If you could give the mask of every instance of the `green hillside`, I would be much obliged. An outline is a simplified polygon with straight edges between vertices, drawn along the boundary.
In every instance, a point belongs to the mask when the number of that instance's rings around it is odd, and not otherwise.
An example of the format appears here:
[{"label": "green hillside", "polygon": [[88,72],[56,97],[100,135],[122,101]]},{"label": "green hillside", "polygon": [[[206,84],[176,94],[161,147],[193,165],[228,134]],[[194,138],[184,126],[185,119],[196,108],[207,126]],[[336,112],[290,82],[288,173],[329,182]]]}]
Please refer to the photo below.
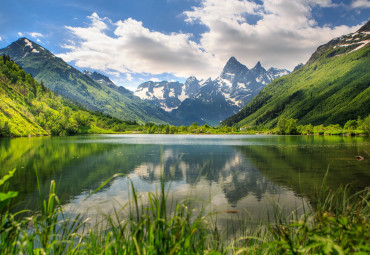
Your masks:
[{"label": "green hillside", "polygon": [[141,123],[150,122],[162,124],[170,122],[169,115],[161,109],[135,96],[129,91],[125,89],[121,89],[117,86],[113,88],[104,84],[100,84],[71,66],[36,43],[26,38],[21,38],[7,47],[0,50],[0,54],[8,55],[27,72],[33,75],[36,80],[44,82],[45,86],[57,94],[93,111],[99,111],[123,120],[128,120],[137,121]]},{"label": "green hillside", "polygon": [[343,125],[346,121],[360,117],[364,118],[370,114],[370,46],[369,42],[370,36],[368,31],[369,23],[355,33],[337,38],[318,48],[306,65],[291,74],[275,80],[264,88],[252,101],[237,114],[225,120],[222,125],[241,127],[246,126],[263,126],[269,128],[276,126],[280,117],[297,119],[299,125],[310,124],[318,125],[339,124]]},{"label": "green hillside", "polygon": [[7,56],[0,56],[0,136],[12,136],[45,135],[59,135],[83,133],[107,133],[115,131],[122,131],[128,126],[135,123],[127,122],[99,113],[94,113],[77,106],[55,94],[45,87],[43,83],[38,83],[30,74],[29,75]]}]

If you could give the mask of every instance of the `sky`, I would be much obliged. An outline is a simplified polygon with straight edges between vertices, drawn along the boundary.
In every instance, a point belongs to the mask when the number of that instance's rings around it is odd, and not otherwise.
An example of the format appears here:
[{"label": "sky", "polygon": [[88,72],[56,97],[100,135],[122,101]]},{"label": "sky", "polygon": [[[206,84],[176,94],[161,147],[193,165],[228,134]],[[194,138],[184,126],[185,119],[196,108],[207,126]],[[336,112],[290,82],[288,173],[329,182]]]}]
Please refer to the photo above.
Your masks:
[{"label": "sky", "polygon": [[336,37],[354,32],[370,19],[370,0],[179,0],[19,0],[9,0],[3,2],[0,11],[0,49],[21,37],[26,37],[43,46],[79,70],[97,71],[106,75],[118,85],[134,90],[143,82],[150,80],[155,81],[163,80],[184,82],[187,77],[194,75],[199,79],[217,78],[229,58],[233,56],[250,69],[259,61],[266,69],[273,67],[291,70],[299,63],[305,63],[317,47]]}]

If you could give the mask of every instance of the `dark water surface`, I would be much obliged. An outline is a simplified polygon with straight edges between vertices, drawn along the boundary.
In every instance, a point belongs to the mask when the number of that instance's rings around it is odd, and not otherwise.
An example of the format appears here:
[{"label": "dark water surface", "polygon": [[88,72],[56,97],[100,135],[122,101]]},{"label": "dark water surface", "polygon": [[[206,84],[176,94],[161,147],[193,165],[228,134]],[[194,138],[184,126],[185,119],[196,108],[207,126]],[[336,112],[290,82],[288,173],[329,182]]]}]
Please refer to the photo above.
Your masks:
[{"label": "dark water surface", "polygon": [[[16,200],[18,209],[22,208],[37,209],[39,204],[39,197],[35,172],[38,172],[42,193],[47,195],[51,179],[55,180],[59,197],[66,207],[75,212],[93,214],[97,212],[109,213],[114,206],[125,204],[129,198],[129,180],[132,180],[136,189],[144,194],[149,191],[155,191],[159,185],[161,173],[164,173],[171,199],[178,201],[190,195],[208,203],[210,207],[221,212],[228,210],[238,210],[238,217],[243,218],[243,213],[258,219],[263,212],[272,210],[274,204],[288,209],[292,209],[303,203],[309,204],[314,197],[314,192],[321,184],[328,167],[329,171],[327,185],[332,188],[351,183],[354,190],[360,190],[370,185],[370,139],[362,137],[321,136],[203,135],[92,135],[73,137],[42,137],[7,139],[0,139],[0,177],[16,167],[17,170],[9,189],[20,191]],[[85,197],[116,173],[125,174],[113,180],[103,189],[86,200]],[[355,156],[362,156],[365,160],[358,161]]]}]

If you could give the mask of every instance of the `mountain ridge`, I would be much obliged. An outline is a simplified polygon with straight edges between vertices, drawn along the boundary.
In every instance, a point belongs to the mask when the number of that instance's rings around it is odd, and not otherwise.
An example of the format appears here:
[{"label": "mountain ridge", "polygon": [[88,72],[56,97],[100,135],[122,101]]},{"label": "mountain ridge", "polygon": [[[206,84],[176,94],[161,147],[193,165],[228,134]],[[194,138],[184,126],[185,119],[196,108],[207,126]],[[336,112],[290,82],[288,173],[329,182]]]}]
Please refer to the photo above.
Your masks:
[{"label": "mountain ridge", "polygon": [[29,73],[39,81],[43,81],[46,87],[47,87],[57,94],[69,99],[78,104],[91,110],[105,113],[123,120],[128,120],[137,121],[141,123],[150,122],[161,124],[172,122],[170,116],[160,108],[142,100],[132,94],[129,90],[110,84],[99,83],[87,75],[82,73],[51,53],[51,52],[27,38],[22,37],[5,48],[0,50],[0,54],[8,55],[27,72]]},{"label": "mountain ridge", "polygon": [[234,114],[253,98],[263,87],[276,78],[289,73],[289,71],[284,69],[271,68],[268,70],[262,67],[261,62],[258,61],[252,69],[249,69],[232,56],[227,62],[219,76],[214,81],[210,78],[206,80],[198,80],[195,76],[190,76],[184,84],[164,81],[158,82],[148,82],[142,83],[134,93],[134,94],[155,104],[170,112],[174,119],[178,120],[179,124],[191,125],[194,122],[216,126],[224,119]]}]

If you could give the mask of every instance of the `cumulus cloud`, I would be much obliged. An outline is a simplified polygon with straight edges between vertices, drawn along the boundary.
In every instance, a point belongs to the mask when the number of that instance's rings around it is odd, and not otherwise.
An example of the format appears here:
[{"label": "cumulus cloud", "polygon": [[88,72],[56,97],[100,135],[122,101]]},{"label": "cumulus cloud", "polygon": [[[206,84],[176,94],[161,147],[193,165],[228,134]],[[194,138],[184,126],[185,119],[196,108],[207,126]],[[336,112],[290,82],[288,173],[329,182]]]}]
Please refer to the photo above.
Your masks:
[{"label": "cumulus cloud", "polygon": [[[328,0],[298,0],[294,1],[288,0],[265,0],[260,6],[250,1],[228,0],[229,1],[204,0],[200,7],[195,7],[190,11],[185,12],[187,22],[197,22],[208,27],[208,31],[202,34],[201,41],[201,45],[208,51],[216,55],[220,61],[225,61],[231,56],[235,56],[242,62],[249,66],[253,66],[256,62],[260,60],[264,66],[271,67],[271,66],[292,69],[297,63],[307,61],[309,57],[317,47],[335,37],[352,32],[359,27],[340,26],[332,28],[328,26],[320,27],[312,17],[312,7],[316,6],[327,7],[335,6]],[[249,15],[258,15],[259,19],[255,24],[248,23],[248,19]],[[223,17],[223,10],[226,10],[226,15]]]},{"label": "cumulus cloud", "polygon": [[134,79],[130,73],[126,73],[128,74],[125,74],[125,77],[127,81],[132,81]]},{"label": "cumulus cloud", "polygon": [[24,36],[23,33],[19,32],[17,33],[19,37],[20,36],[23,37]]},{"label": "cumulus cloud", "polygon": [[43,34],[36,32],[29,32],[31,33],[27,33],[32,37],[35,38],[39,38],[39,37],[43,38],[45,36]]},{"label": "cumulus cloud", "polygon": [[354,0],[351,5],[352,8],[370,8],[370,1],[368,0]]},{"label": "cumulus cloud", "polygon": [[[88,67],[104,71],[114,70],[123,73],[142,73],[161,74],[165,72],[171,72],[181,77],[185,77],[194,72],[200,75],[212,75],[215,70],[211,70],[218,67],[209,63],[215,57],[201,49],[201,46],[190,40],[191,34],[177,33],[165,34],[155,31],[151,31],[143,26],[142,22],[130,18],[125,20],[110,24],[95,13],[90,16],[91,24],[88,28],[76,27],[66,27],[81,41],[78,43],[69,43],[63,46],[70,51],[68,53],[58,55],[67,61],[75,61],[76,66],[83,67]],[[111,27],[113,27],[114,36],[108,36],[106,32]],[[204,69],[203,74],[199,71]]]},{"label": "cumulus cloud", "polygon": [[205,32],[201,34],[199,43],[194,42],[192,34],[177,32],[166,34],[146,28],[140,21],[130,18],[113,22],[107,18],[100,18],[96,12],[87,18],[92,22],[86,27],[65,27],[74,35],[75,40],[64,45],[68,52],[58,55],[68,62],[75,61],[75,66],[95,69],[107,72],[118,72],[124,74],[129,81],[133,73],[146,73],[154,75],[166,73],[171,73],[178,77],[186,77],[194,75],[200,78],[214,77],[218,76],[223,66],[230,57],[234,56],[249,67],[254,66],[260,60],[265,68],[273,67],[293,69],[295,65],[301,62],[306,62],[317,47],[335,37],[355,31],[359,26],[350,27],[345,25],[335,27],[319,26],[312,16],[312,8],[316,6],[324,8],[336,8],[330,0],[265,0],[260,4],[247,0],[230,0],[226,1],[212,0],[201,0],[199,5],[183,13],[186,22],[190,24],[195,23],[203,25],[207,28]]},{"label": "cumulus cloud", "polygon": [[0,41],[2,41],[2,37],[0,35]]}]

